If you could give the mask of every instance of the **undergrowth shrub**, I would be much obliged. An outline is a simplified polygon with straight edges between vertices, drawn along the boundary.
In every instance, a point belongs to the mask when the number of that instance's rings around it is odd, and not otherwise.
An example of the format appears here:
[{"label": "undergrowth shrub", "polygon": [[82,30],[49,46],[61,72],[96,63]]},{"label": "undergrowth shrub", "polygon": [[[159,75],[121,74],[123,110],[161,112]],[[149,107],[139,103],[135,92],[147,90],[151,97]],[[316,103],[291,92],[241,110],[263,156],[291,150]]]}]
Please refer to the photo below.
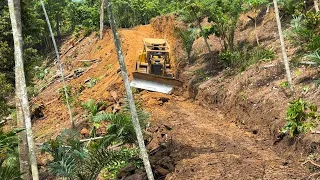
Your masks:
[{"label": "undergrowth shrub", "polygon": [[313,38],[314,34],[313,30],[306,27],[306,25],[302,15],[298,16],[296,16],[291,20],[290,25],[290,29],[284,32],[286,37],[293,45],[301,47],[304,51],[305,46],[301,46],[301,45],[305,45]]},{"label": "undergrowth shrub", "polygon": [[19,167],[18,150],[17,152],[18,144],[18,138],[17,134],[23,130],[21,129],[15,129],[8,131],[4,131],[3,128],[5,124],[4,123],[0,123],[0,179],[3,180],[19,180],[21,179],[20,175],[21,175]]},{"label": "undergrowth shrub", "polygon": [[278,2],[282,12],[286,15],[290,15],[288,16],[299,14],[304,11],[304,0],[279,0],[279,2]]},{"label": "undergrowth shrub", "polygon": [[[57,92],[59,95],[59,99],[61,99],[65,105],[66,103],[66,98],[65,91],[64,87],[60,87],[62,88],[59,88]],[[72,90],[72,86],[68,85],[66,87],[66,91],[69,98],[69,103],[72,103],[74,99],[73,100]]]},{"label": "undergrowth shrub", "polygon": [[184,30],[185,29],[177,28],[176,27],[175,32],[177,35],[182,41],[183,47],[187,54],[188,60],[190,64],[191,62],[191,53],[194,42],[196,39],[196,29],[193,28]]},{"label": "undergrowth shrub", "polygon": [[96,113],[98,113],[100,108],[104,105],[105,105],[105,103],[101,101],[97,102],[96,102],[92,99],[90,99],[84,103],[81,104],[82,108],[88,112],[90,116],[94,116],[98,114]]},{"label": "undergrowth shrub", "polygon": [[249,48],[245,48],[236,50],[232,52],[230,51],[222,51],[220,54],[220,58],[226,68],[227,67],[237,69],[240,71],[244,71],[247,67],[260,61],[268,61],[274,59],[275,54],[272,50],[264,48],[265,47],[257,46],[259,47]]},{"label": "undergrowth shrub", "polygon": [[[81,106],[89,113],[90,121],[94,124],[94,128],[99,128],[101,121],[108,121],[107,135],[100,139],[95,141],[91,141],[86,145],[82,142],[74,131],[70,130],[67,130],[61,133],[56,139],[46,142],[41,148],[42,153],[47,152],[51,154],[54,159],[48,164],[49,172],[58,177],[69,179],[76,179],[87,180],[96,179],[99,174],[106,179],[115,179],[117,174],[120,169],[130,164],[134,165],[138,168],[142,167],[142,162],[139,156],[139,152],[137,148],[128,148],[120,147],[113,149],[108,147],[116,143],[121,144],[136,143],[136,135],[131,120],[131,115],[127,101],[125,101],[124,107],[120,112],[115,114],[103,112],[99,113],[99,108],[105,103],[101,102],[96,102],[93,100],[89,100]],[[137,111],[140,122],[142,128],[145,129],[146,125],[145,121],[149,118],[149,114],[143,111],[140,102],[136,103]]]},{"label": "undergrowth shrub", "polygon": [[304,19],[305,23],[306,27],[307,27],[314,30],[318,28],[320,24],[320,14],[319,12],[309,11],[307,12],[303,15],[305,20]]},{"label": "undergrowth shrub", "polygon": [[[106,129],[107,129],[107,137],[111,139],[116,139],[121,142],[126,143],[135,143],[136,141],[136,136],[133,124],[132,125],[131,115],[127,101],[124,106],[123,110],[118,113],[115,114],[111,113],[102,113],[98,114],[93,117],[93,121],[96,125],[101,123],[101,121],[105,121],[109,122],[109,124]],[[144,129],[146,128],[146,122],[148,118],[149,120],[149,114],[144,111],[141,106],[139,102],[136,102],[137,113],[141,128]]]},{"label": "undergrowth shrub", "polygon": [[296,57],[303,56],[310,58],[314,61],[314,56],[318,51],[320,47],[320,36],[319,32],[320,18],[320,13],[318,12],[308,11],[308,12],[301,14],[298,16],[296,16],[291,20],[290,25],[290,29],[285,32],[286,39],[287,38],[290,42],[290,43],[297,47],[299,51],[296,53]]},{"label": "undergrowth shrub", "polygon": [[96,129],[100,127],[100,122],[96,122],[94,119],[95,115],[96,117],[98,113],[100,108],[106,104],[102,101],[96,102],[92,99],[90,99],[86,102],[81,104],[81,105],[84,110],[88,112],[89,118],[89,122],[94,124],[90,132],[90,136],[93,137],[97,136],[96,135]]},{"label": "undergrowth shrub", "polygon": [[91,79],[86,82],[86,86],[89,88],[91,88],[100,80],[97,78],[89,78]]},{"label": "undergrowth shrub", "polygon": [[138,157],[138,150],[134,148],[134,149],[123,148],[113,149],[106,148],[111,145],[113,141],[104,139],[93,142],[89,142],[89,144],[85,145],[81,142],[75,132],[70,130],[66,130],[61,133],[57,138],[49,141],[44,144],[41,148],[41,153],[47,152],[54,158],[48,165],[49,172],[56,176],[61,178],[72,179],[89,180],[96,179],[103,169],[107,170],[108,173],[105,175],[109,178],[114,179],[119,169],[120,169],[131,163],[137,165],[137,166],[141,164],[141,161]]},{"label": "undergrowth shrub", "polygon": [[[67,93],[70,106],[73,107],[77,107],[81,105],[81,103],[79,99],[80,92],[78,90],[74,90],[72,86],[71,85],[67,85],[66,88]],[[62,102],[66,105],[67,104],[65,92],[64,87],[62,87],[58,89],[57,92],[59,95],[59,99],[63,101]]]},{"label": "undergrowth shrub", "polygon": [[286,115],[286,119],[287,123],[285,127],[282,129],[282,133],[287,133],[292,137],[299,135],[301,133],[305,133],[315,128],[317,124],[320,117],[318,113],[317,112],[317,108],[316,106],[312,104],[307,102],[300,98],[298,98],[298,99],[291,102],[287,110]]},{"label": "undergrowth shrub", "polygon": [[311,60],[317,63],[318,64],[320,64],[320,49],[315,51],[314,52],[309,54],[304,57],[306,57]]}]

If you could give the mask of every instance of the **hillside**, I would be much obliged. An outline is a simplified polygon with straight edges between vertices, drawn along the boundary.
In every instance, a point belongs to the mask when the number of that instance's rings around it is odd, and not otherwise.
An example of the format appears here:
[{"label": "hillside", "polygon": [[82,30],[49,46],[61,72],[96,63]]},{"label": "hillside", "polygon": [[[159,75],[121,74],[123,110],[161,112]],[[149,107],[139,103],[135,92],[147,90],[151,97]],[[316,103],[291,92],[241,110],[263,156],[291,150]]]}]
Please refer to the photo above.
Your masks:
[{"label": "hillside", "polygon": [[[161,139],[158,132],[164,131],[168,137],[166,148],[151,156],[151,162],[159,179],[235,179],[300,179],[309,177],[308,169],[300,164],[309,154],[317,152],[319,144],[315,134],[304,136],[292,146],[289,138],[274,145],[279,131],[285,123],[284,116],[287,105],[294,97],[287,97],[288,90],[279,85],[285,80],[284,71],[279,61],[281,57],[278,50],[275,60],[268,62],[262,62],[251,66],[242,73],[229,75],[226,70],[221,69],[214,55],[208,55],[204,50],[203,38],[197,39],[194,45],[194,52],[199,54],[195,62],[191,64],[187,64],[182,61],[184,54],[180,42],[174,34],[174,27],[182,24],[176,21],[174,15],[154,18],[149,25],[140,26],[129,29],[121,29],[120,34],[126,62],[129,73],[135,70],[135,62],[139,51],[143,46],[142,39],[146,37],[167,38],[171,46],[176,65],[178,76],[184,83],[184,88],[178,89],[171,96],[147,91],[136,92],[135,97],[151,115],[151,129],[164,126],[172,130],[159,130],[153,131],[153,139]],[[105,112],[119,109],[124,101],[124,91],[111,31],[106,29],[103,40],[99,40],[96,35],[92,34],[79,42],[71,38],[65,40],[61,48],[66,75],[69,79],[68,83],[76,93],[75,98],[80,103],[92,99],[106,102]],[[49,61],[51,75],[40,81],[36,81],[39,87],[49,84],[32,102],[42,109],[44,117],[33,120],[33,128],[36,142],[41,143],[57,135],[63,130],[69,127],[67,110],[56,91],[63,86],[56,74],[57,66]],[[312,87],[312,79],[318,78],[318,68],[300,66],[294,69],[304,73],[294,76],[297,91],[296,98],[302,94],[307,99],[319,104],[318,98],[319,90]],[[273,11],[262,18],[261,22],[258,26],[261,43],[265,46],[270,46],[279,50]],[[253,29],[245,14],[241,18],[242,25],[238,28],[235,40],[239,42],[247,40],[254,44]],[[79,106],[73,110],[76,127],[79,132],[84,128],[88,128],[87,118],[81,107]],[[210,36],[210,46],[216,51],[220,50],[219,39]],[[199,74],[195,73],[200,69],[206,74],[205,80],[198,82]],[[310,90],[305,94],[302,88],[306,85],[310,85]],[[95,83],[88,85],[93,78]],[[152,149],[151,142],[148,147]]]}]

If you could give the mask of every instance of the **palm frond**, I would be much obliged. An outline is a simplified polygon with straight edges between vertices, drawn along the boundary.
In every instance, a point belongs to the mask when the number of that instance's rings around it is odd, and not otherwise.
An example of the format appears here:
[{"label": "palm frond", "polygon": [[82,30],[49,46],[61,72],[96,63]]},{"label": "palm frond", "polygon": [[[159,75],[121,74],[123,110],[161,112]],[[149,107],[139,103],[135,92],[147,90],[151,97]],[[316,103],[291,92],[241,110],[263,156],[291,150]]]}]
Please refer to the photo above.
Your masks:
[{"label": "palm frond", "polygon": [[320,64],[320,57],[319,50],[318,50],[314,51],[314,52],[310,54],[305,56],[307,58],[317,63],[318,64]]}]

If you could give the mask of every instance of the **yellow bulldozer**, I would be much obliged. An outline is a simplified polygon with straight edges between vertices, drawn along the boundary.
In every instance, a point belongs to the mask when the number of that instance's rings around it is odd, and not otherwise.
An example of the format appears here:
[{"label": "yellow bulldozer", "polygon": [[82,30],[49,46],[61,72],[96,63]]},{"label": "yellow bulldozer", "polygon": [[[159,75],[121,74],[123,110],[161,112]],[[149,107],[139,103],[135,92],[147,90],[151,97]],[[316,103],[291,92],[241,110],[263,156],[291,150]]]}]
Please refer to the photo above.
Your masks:
[{"label": "yellow bulldozer", "polygon": [[145,38],[143,41],[144,45],[143,50],[139,52],[138,59],[136,63],[136,71],[132,73],[133,75],[133,79],[130,85],[136,88],[165,93],[170,93],[174,86],[182,86],[182,82],[174,78],[174,74],[172,69],[170,47],[166,39]]}]

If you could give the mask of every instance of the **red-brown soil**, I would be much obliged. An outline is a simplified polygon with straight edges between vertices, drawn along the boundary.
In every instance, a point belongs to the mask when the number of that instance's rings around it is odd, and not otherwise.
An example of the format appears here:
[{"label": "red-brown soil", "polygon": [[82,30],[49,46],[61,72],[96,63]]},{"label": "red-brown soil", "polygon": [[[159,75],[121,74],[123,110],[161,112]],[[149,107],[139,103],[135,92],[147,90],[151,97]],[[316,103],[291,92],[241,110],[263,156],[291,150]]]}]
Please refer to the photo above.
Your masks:
[{"label": "red-brown soil", "polygon": [[[267,65],[276,64],[276,61],[255,65],[243,73],[233,76],[227,76],[213,61],[209,61],[204,53],[204,47],[201,38],[196,41],[194,52],[200,53],[198,60],[193,64],[188,65],[178,71],[180,79],[184,81],[185,87],[171,95],[143,91],[135,93],[135,97],[151,115],[151,125],[163,124],[172,128],[168,133],[171,139],[170,152],[158,159],[170,158],[174,166],[173,172],[167,175],[166,179],[272,179],[306,179],[309,175],[307,168],[302,166],[300,160],[304,160],[308,154],[303,149],[296,146],[290,146],[284,141],[277,145],[273,144],[279,128],[285,123],[284,112],[289,101],[285,93],[287,91],[278,86],[284,80],[283,67],[278,66],[263,68]],[[82,86],[86,88],[79,93],[78,101],[83,102],[89,99],[93,99],[106,102],[107,106],[106,110],[110,112],[115,105],[114,92],[119,96],[119,101],[123,102],[124,90],[111,31],[107,29],[102,41],[94,34],[84,39],[68,52],[63,58],[67,76],[79,68],[90,69],[81,76],[68,81],[75,92]],[[174,35],[174,28],[177,24],[171,15],[154,19],[150,25],[140,26],[130,29],[121,29],[120,34],[126,62],[129,73],[135,70],[135,61],[138,55],[138,51],[143,47],[142,38],[149,37],[167,38],[172,48],[175,62],[184,58],[181,45]],[[61,130],[71,127],[66,107],[59,98],[57,90],[62,87],[62,82],[54,82],[36,97],[32,102],[45,105],[43,118],[34,121],[33,126],[36,142],[43,142],[59,134]],[[265,39],[261,43],[270,44],[275,43],[276,25],[271,21],[272,15],[268,15],[259,26],[260,32]],[[208,67],[215,72],[209,79],[194,87],[192,83],[196,69]],[[297,88],[301,88],[305,82],[304,78],[316,76],[318,69],[303,67],[298,69],[305,73],[299,76],[295,76],[295,82],[300,82]],[[77,105],[73,110],[76,125],[79,130],[86,125],[86,113]],[[247,27],[237,33],[238,40],[252,38],[252,27]],[[220,50],[219,40],[211,36],[210,43],[214,50]],[[85,83],[89,78],[97,78],[99,82],[89,89]],[[92,60],[93,58],[99,60],[86,67],[79,60]],[[306,95],[309,100],[316,97],[317,90],[312,89],[310,94]],[[62,52],[67,49],[69,43],[65,43],[62,47]],[[47,83],[44,81],[38,81],[38,85]],[[267,37],[266,33],[271,33],[272,37]],[[56,71],[56,66],[52,66],[52,70]],[[68,42],[77,41],[69,38]],[[306,147],[313,141],[309,140]],[[248,23],[243,22],[243,28]],[[266,28],[268,32],[262,33]],[[256,41],[251,39],[250,43]]]}]

